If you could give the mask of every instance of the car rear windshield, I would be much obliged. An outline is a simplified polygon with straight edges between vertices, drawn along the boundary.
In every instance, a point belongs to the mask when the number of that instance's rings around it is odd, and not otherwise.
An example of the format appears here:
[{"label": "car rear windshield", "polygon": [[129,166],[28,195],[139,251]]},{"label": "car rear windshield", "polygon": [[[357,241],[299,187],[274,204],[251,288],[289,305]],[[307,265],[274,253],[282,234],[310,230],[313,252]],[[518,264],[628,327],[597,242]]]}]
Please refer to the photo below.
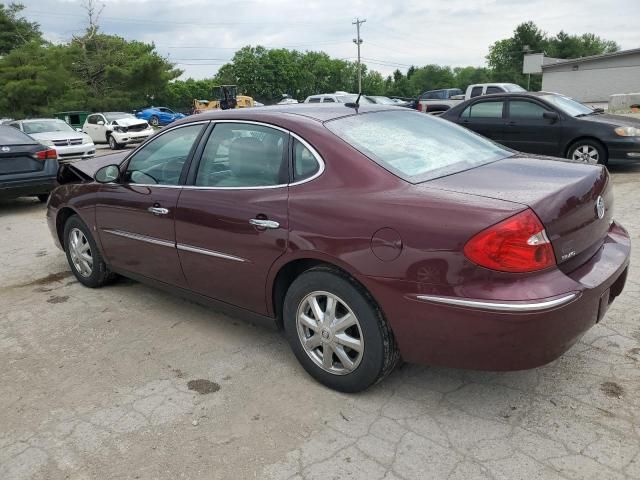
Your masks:
[{"label": "car rear windshield", "polygon": [[0,145],[22,145],[35,144],[36,142],[30,137],[14,127],[6,126],[0,126]]},{"label": "car rear windshield", "polygon": [[416,183],[463,171],[513,155],[513,152],[450,122],[417,112],[405,112],[388,111],[353,115],[326,122],[325,126],[336,135],[386,169],[398,176],[412,183]]}]

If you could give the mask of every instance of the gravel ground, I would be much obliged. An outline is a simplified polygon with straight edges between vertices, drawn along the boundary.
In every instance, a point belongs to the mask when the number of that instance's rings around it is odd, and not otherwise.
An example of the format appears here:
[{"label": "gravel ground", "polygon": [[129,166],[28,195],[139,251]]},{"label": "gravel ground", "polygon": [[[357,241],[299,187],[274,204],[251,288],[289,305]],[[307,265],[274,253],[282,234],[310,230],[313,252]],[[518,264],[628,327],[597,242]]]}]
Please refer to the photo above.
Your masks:
[{"label": "gravel ground", "polygon": [[[333,392],[312,381],[299,366],[282,336],[125,279],[99,291],[82,288],[69,273],[64,254],[54,247],[44,221],[45,207],[30,198],[0,203],[0,469],[0,479],[172,479],[453,479],[640,479],[640,274],[633,264],[627,287],[602,321],[562,358],[544,367],[524,372],[494,373],[405,365],[368,392],[352,396]],[[637,240],[640,233],[640,165],[613,168],[617,217]]]}]

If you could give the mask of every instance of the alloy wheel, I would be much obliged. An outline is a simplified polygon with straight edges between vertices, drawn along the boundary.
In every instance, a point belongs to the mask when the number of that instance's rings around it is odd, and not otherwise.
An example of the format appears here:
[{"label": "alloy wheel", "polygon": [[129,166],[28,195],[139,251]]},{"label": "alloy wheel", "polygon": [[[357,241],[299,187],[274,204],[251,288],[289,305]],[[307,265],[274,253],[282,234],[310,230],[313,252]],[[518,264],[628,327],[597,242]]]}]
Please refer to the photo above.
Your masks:
[{"label": "alloy wheel", "polygon": [[359,321],[348,305],[339,297],[331,293],[323,291],[314,291],[303,298],[298,307],[296,319],[298,337],[305,351],[314,363],[325,371],[337,375],[345,375],[355,370],[359,365],[362,359],[364,351],[364,339]]},{"label": "alloy wheel", "polygon": [[573,160],[591,164],[595,164],[599,163],[599,152],[593,145],[581,145],[575,148],[572,155]]},{"label": "alloy wheel", "polygon": [[69,234],[69,251],[72,262],[77,272],[84,277],[90,277],[93,271],[93,258],[89,242],[83,232],[77,228],[73,228]]}]

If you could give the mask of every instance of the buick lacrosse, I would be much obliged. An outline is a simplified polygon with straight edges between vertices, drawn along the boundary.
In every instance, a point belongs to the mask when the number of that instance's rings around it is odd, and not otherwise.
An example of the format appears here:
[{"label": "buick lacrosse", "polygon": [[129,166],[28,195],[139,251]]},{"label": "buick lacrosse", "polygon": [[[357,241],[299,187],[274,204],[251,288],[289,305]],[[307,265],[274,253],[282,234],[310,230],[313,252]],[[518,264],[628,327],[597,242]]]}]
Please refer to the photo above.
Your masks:
[{"label": "buick lacrosse", "polygon": [[612,185],[606,167],[517,153],[442,119],[392,106],[342,104],[281,106],[205,113],[174,122],[134,150],[63,166],[48,205],[48,222],[55,241],[66,253],[73,275],[87,287],[101,287],[119,274],[282,327],[296,357],[311,376],[331,388],[348,392],[361,391],[387,375],[399,361],[472,369],[515,370],[541,366],[559,357],[602,317],[624,287],[630,255],[630,236],[613,218]]}]

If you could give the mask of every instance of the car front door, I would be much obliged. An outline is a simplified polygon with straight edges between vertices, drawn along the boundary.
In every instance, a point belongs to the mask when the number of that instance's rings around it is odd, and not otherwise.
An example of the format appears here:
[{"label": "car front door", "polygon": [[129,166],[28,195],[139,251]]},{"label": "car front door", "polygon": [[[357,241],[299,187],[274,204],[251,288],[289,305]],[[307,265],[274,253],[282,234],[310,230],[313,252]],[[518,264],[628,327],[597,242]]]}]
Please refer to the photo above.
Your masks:
[{"label": "car front door", "polygon": [[535,154],[550,155],[560,155],[560,143],[562,127],[559,119],[549,119],[544,117],[545,112],[551,112],[550,108],[545,108],[542,104],[528,99],[509,99],[507,113],[507,122],[504,139],[504,145],[519,151]]},{"label": "car front door", "polygon": [[484,136],[502,144],[504,137],[506,122],[504,117],[505,103],[502,99],[493,99],[491,100],[479,99],[466,107],[461,114],[457,123],[462,125]]},{"label": "car front door", "polygon": [[289,133],[280,129],[262,124],[235,122],[217,122],[210,134],[198,162],[193,162],[189,177],[178,202],[176,217],[176,239],[179,257],[190,289],[207,296],[262,314],[267,314],[266,281],[270,266],[286,251],[288,239],[288,186],[289,180],[288,155]]},{"label": "car front door", "polygon": [[206,126],[207,121],[183,126],[165,131],[134,152],[122,166],[121,181],[101,186],[96,204],[96,223],[99,229],[99,236],[105,257],[113,269],[139,275],[177,286],[185,286],[185,279],[181,269],[175,242],[175,220],[176,208],[187,166],[195,150],[199,138]]}]

